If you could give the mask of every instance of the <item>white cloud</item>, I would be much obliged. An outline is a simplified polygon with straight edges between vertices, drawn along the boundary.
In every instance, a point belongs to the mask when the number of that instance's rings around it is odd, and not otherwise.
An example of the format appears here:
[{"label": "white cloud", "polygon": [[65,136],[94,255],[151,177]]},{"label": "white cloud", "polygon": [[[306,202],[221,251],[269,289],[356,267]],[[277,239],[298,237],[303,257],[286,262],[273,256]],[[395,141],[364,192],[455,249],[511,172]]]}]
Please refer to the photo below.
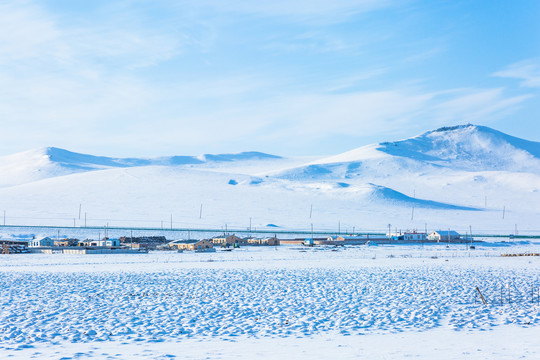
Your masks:
[{"label": "white cloud", "polygon": [[513,78],[522,80],[521,86],[526,87],[540,87],[540,61],[536,60],[526,60],[516,63],[515,63],[500,71],[494,73],[493,76],[505,78]]}]

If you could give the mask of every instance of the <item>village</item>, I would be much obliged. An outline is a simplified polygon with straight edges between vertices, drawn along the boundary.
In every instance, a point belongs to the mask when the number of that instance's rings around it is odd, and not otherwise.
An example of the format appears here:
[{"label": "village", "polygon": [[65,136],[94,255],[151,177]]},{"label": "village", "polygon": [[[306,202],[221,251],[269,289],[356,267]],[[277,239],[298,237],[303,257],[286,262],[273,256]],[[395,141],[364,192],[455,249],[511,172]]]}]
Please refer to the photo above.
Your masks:
[{"label": "village", "polygon": [[223,234],[203,239],[181,239],[169,240],[164,236],[123,236],[116,238],[85,239],[52,237],[47,236],[37,237],[27,241],[23,240],[0,240],[1,254],[34,253],[93,254],[103,254],[138,253],[152,251],[173,251],[214,252],[218,249],[228,251],[242,247],[263,246],[297,245],[306,246],[334,246],[357,245],[413,244],[464,243],[474,250],[473,242],[480,242],[468,234],[462,236],[457,231],[446,230],[444,231],[420,232],[414,231],[394,232],[383,235],[336,235],[324,237],[294,238],[284,238],[280,239],[275,235],[271,237],[241,237],[234,234]]}]

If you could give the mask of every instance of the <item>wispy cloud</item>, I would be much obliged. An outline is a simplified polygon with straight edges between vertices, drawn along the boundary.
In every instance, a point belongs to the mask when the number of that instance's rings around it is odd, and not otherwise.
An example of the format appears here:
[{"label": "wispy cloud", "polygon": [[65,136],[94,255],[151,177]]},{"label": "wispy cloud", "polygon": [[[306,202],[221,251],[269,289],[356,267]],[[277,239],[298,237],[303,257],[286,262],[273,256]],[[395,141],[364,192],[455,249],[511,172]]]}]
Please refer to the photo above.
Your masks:
[{"label": "wispy cloud", "polygon": [[522,80],[521,82],[521,86],[534,88],[535,87],[540,87],[540,60],[536,59],[531,59],[512,64],[504,69],[494,73],[493,76],[505,78],[513,78]]},{"label": "wispy cloud", "polygon": [[[98,2],[92,16],[78,12],[60,15],[37,1],[0,2],[0,121],[3,127],[0,133],[0,151],[4,152],[40,146],[58,146],[80,151],[120,156],[222,151],[258,150],[283,153],[317,153],[322,142],[338,144],[345,138],[380,138],[384,135],[400,136],[443,124],[467,122],[488,122],[519,109],[531,95],[510,93],[506,87],[456,89],[454,85],[425,80],[428,75],[414,69],[415,64],[428,57],[432,61],[444,46],[436,40],[404,42],[396,41],[386,19],[380,28],[372,28],[372,22],[348,23],[356,15],[399,5],[402,1],[348,0],[338,2],[301,0],[265,2],[243,1],[226,3],[218,0],[184,1],[156,1],[139,8],[137,1]],[[531,61],[513,65],[493,75],[521,79],[525,87],[539,86],[538,65]]]},{"label": "wispy cloud", "polygon": [[43,8],[29,1],[16,1],[0,4],[0,23],[2,27],[0,34],[0,63],[5,66],[14,65],[57,65],[63,67],[73,65],[78,67],[95,66],[94,61],[106,58],[106,62],[115,63],[126,67],[151,65],[158,61],[166,60],[181,50],[181,39],[162,32],[135,26],[129,26],[129,21],[125,27],[105,22],[88,25],[66,25]]},{"label": "wispy cloud", "polygon": [[434,115],[441,123],[486,122],[492,121],[508,114],[509,111],[515,110],[515,107],[533,96],[529,94],[513,96],[506,95],[503,88],[495,88],[491,89],[470,89],[460,90],[449,99],[442,100],[436,104],[433,108]]}]

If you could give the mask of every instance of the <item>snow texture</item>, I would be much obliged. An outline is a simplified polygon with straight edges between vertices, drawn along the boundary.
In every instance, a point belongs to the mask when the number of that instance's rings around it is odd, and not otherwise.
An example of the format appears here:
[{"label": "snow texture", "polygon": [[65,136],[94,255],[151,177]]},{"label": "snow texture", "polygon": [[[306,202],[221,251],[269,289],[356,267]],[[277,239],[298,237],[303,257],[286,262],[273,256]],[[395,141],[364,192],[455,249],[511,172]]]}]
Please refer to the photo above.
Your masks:
[{"label": "snow texture", "polygon": [[[423,338],[431,339],[430,347],[442,341],[436,337],[443,331],[460,340],[458,346],[465,350],[470,346],[470,337],[482,332],[495,330],[509,334],[517,327],[526,330],[528,335],[537,335],[540,322],[540,308],[537,304],[540,272],[540,263],[526,258],[501,258],[500,254],[509,249],[496,246],[479,247],[474,252],[457,245],[447,249],[443,246],[418,247],[396,246],[328,248],[253,248],[207,254],[153,253],[137,255],[18,255],[2,257],[0,276],[0,350],[28,357],[54,346],[57,356],[91,344],[96,353],[86,353],[85,357],[115,356],[127,358],[127,354],[106,350],[111,344],[131,344],[125,351],[133,352],[140,344],[198,342],[205,345],[197,351],[200,357],[207,345],[211,348],[228,341],[235,341],[239,346],[229,350],[231,354],[249,356],[241,346],[263,339],[294,339],[301,345],[307,339],[328,338],[321,350],[323,356],[330,356],[347,336],[378,340],[383,335],[421,333]],[[489,304],[482,304],[475,290],[478,285]],[[493,340],[484,344],[486,351],[496,345]],[[271,355],[272,348],[258,349]],[[133,359],[143,355],[135,353]]]}]

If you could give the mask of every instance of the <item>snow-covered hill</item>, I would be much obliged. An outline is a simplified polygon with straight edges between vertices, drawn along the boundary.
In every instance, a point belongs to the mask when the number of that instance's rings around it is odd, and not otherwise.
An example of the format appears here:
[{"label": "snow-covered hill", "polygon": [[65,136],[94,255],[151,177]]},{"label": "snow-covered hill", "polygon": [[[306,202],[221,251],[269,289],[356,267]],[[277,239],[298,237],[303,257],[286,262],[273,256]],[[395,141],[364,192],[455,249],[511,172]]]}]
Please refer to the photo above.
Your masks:
[{"label": "snow-covered hill", "polygon": [[176,156],[153,158],[114,158],[77,153],[54,147],[50,147],[26,151],[21,153],[0,157],[0,174],[5,174],[0,179],[0,187],[17,185],[48,178],[82,172],[115,168],[122,168],[157,165],[166,166],[200,166],[215,167],[238,166],[242,166],[265,163],[269,166],[283,158],[278,156],[257,152],[246,152],[235,154],[206,154],[198,156]]},{"label": "snow-covered hill", "polygon": [[319,158],[286,158],[254,152],[220,155],[178,156],[149,159],[121,159],[79,154],[56,148],[35,150],[0,158],[0,203],[7,212],[8,223],[72,225],[75,216],[79,226],[78,209],[87,214],[88,225],[119,225],[158,226],[162,220],[169,221],[172,214],[174,227],[247,227],[251,218],[253,227],[262,227],[272,224],[284,229],[308,229],[312,222],[317,229],[359,229],[384,230],[389,223],[401,228],[449,228],[465,229],[470,226],[487,231],[512,232],[517,224],[522,229],[536,229],[540,213],[540,144],[516,138],[486,127],[465,125],[434,130],[410,139],[366,146],[335,156]]}]

